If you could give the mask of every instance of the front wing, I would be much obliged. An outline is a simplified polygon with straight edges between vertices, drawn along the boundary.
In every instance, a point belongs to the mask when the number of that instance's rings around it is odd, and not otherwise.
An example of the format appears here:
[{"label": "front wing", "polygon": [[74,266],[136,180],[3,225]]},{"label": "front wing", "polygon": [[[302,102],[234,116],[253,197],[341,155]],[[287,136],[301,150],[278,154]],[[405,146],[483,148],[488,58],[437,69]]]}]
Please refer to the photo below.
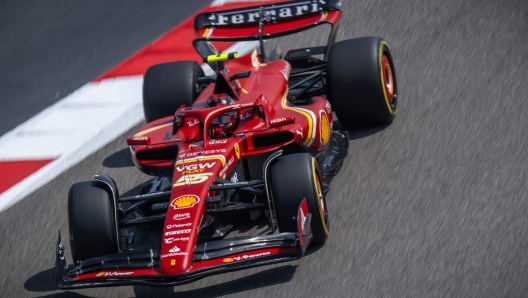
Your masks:
[{"label": "front wing", "polygon": [[298,215],[298,233],[291,232],[257,236],[225,239],[197,245],[195,249],[193,258],[195,262],[190,271],[173,275],[161,275],[158,269],[160,256],[159,252],[151,250],[140,252],[123,252],[101,257],[93,258],[82,261],[80,265],[67,265],[65,258],[60,232],[57,243],[55,265],[57,284],[62,289],[134,285],[163,286],[177,286],[192,282],[207,276],[260,266],[295,260],[302,257],[313,236],[311,229],[311,216],[308,212],[306,201],[304,199],[299,207],[299,211],[309,215],[303,221],[303,216]]}]

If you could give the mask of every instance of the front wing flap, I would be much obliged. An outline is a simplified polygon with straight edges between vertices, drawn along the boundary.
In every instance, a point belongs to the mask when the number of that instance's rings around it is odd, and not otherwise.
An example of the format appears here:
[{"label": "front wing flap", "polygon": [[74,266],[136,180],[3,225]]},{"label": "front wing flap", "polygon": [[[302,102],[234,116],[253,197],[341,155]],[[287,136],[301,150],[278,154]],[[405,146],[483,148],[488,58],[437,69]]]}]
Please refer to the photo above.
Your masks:
[{"label": "front wing flap", "polygon": [[84,288],[110,286],[141,285],[156,286],[176,286],[186,284],[208,276],[260,266],[295,260],[302,257],[313,236],[310,224],[312,215],[308,213],[306,201],[304,199],[299,207],[298,226],[298,233],[280,233],[251,237],[233,238],[206,243],[196,246],[193,259],[195,262],[190,271],[173,275],[160,275],[158,268],[160,255],[158,251],[134,252],[122,252],[107,256],[83,260],[79,266],[66,264],[65,256],[60,231],[58,236],[55,267],[57,284],[61,289]]}]

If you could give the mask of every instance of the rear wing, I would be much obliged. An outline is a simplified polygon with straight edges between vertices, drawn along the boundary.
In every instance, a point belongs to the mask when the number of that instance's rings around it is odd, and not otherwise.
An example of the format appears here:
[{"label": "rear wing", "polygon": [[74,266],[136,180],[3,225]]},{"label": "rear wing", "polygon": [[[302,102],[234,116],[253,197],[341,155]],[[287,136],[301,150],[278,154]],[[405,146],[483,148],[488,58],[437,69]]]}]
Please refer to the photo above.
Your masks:
[{"label": "rear wing", "polygon": [[242,7],[226,10],[216,10],[212,7],[209,11],[196,15],[194,26],[196,33],[195,45],[199,40],[220,41],[234,41],[255,40],[259,39],[259,30],[260,12],[265,10],[265,20],[262,35],[263,39],[267,39],[295,33],[325,23],[331,24],[333,29],[331,35],[335,35],[335,27],[341,14],[340,7],[340,0],[297,0],[293,1],[268,1],[270,4],[256,6]]}]

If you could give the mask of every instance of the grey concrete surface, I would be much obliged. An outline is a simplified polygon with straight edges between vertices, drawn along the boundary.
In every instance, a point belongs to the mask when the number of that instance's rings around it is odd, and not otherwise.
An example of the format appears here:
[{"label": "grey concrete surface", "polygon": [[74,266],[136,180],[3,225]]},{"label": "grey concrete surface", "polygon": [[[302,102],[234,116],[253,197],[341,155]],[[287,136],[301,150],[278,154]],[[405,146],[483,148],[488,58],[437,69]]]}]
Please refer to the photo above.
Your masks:
[{"label": "grey concrete surface", "polygon": [[[114,177],[123,192],[149,179],[133,168],[126,154],[124,137],[118,139],[0,215],[1,255],[4,264],[0,268],[0,296],[21,297],[281,297],[528,297],[528,156],[527,89],[528,4],[524,1],[398,1],[360,0],[342,2],[344,13],[338,40],[368,35],[384,36],[391,47],[396,65],[400,95],[399,115],[391,126],[351,132],[351,151],[327,198],[331,221],[331,236],[324,246],[311,249],[308,255],[299,261],[211,277],[177,288],[124,287],[92,289],[64,292],[55,290],[52,277],[53,250],[57,229],[67,232],[65,211],[67,191],[71,183],[88,179],[95,173],[106,173]],[[292,46],[305,44],[306,36],[286,40]]]},{"label": "grey concrete surface", "polygon": [[205,0],[189,2],[159,0],[146,2],[137,0],[101,1],[78,0],[72,1],[58,0],[46,1],[30,0],[26,1],[2,0],[0,4],[0,135],[2,135],[93,79],[102,74],[210,2]]}]

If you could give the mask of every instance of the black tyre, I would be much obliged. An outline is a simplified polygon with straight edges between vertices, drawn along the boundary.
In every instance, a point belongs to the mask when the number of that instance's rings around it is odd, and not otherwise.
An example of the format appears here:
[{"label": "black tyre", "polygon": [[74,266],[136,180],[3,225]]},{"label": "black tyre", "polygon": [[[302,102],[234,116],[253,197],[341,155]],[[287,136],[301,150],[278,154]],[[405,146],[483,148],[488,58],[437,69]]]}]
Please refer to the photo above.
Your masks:
[{"label": "black tyre", "polygon": [[111,197],[104,187],[104,183],[97,181],[79,182],[71,186],[68,196],[68,210],[70,239],[70,243],[73,260],[76,264],[82,260],[94,257],[107,255],[118,252],[117,239],[114,214],[111,201]]},{"label": "black tyre", "polygon": [[278,226],[279,232],[298,232],[297,223],[297,214],[299,206],[303,199],[306,198],[309,211],[312,215],[311,224],[314,237],[312,243],[316,244],[325,242],[329,234],[329,220],[326,202],[317,171],[317,164],[314,157],[307,153],[299,153],[280,157],[276,163],[271,166],[271,190],[274,208]]},{"label": "black tyre", "polygon": [[386,42],[379,37],[365,37],[338,42],[332,45],[328,58],[328,88],[329,98],[340,122],[348,129],[390,123],[396,115],[398,102],[397,94],[398,94],[395,70],[391,54]]},{"label": "black tyre", "polygon": [[182,105],[191,106],[197,96],[197,90],[196,81],[197,77],[203,75],[203,71],[196,61],[177,61],[150,66],[145,75],[143,87],[143,103],[145,118],[148,123],[161,118],[174,115],[175,111]]}]

